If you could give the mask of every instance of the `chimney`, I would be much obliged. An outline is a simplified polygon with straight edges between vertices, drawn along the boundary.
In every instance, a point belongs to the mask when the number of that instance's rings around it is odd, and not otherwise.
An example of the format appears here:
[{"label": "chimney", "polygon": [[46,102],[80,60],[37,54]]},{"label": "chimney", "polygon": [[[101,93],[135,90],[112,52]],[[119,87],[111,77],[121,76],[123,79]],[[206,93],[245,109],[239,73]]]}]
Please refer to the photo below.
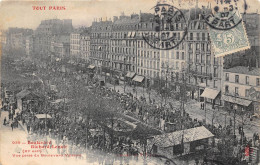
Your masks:
[{"label": "chimney", "polygon": [[118,17],[116,16],[113,17],[113,22],[117,21],[118,19]]}]

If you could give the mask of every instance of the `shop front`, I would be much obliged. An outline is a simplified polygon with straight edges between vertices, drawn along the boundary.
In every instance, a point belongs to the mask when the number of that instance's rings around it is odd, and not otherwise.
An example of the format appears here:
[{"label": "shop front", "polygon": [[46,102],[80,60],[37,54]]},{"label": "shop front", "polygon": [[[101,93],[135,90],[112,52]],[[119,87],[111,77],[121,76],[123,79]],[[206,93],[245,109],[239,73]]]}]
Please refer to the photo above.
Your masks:
[{"label": "shop front", "polygon": [[209,88],[205,88],[205,89],[201,95],[201,97],[205,98],[204,99],[204,102],[209,103],[211,104],[213,109],[215,108],[215,105],[219,105],[221,104],[220,97],[220,91],[213,89]]},{"label": "shop front", "polygon": [[254,108],[251,100],[248,100],[232,96],[224,95],[223,94],[222,98],[224,101],[224,107],[229,110],[236,110],[240,112],[244,111],[248,112],[252,114],[254,113]]}]

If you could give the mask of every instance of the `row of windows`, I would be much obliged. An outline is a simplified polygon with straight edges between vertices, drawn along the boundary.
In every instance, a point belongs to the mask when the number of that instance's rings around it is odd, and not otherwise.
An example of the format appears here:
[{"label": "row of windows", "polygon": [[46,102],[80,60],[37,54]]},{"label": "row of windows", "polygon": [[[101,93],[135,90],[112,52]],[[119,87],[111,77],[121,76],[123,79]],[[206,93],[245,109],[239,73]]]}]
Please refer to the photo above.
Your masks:
[{"label": "row of windows", "polygon": [[204,41],[208,40],[206,41],[210,41],[210,38],[209,33],[196,33],[190,32],[188,36],[188,40],[195,40],[200,41],[200,40]]},{"label": "row of windows", "polygon": [[[196,45],[195,50],[200,51],[198,50],[205,51],[210,51],[211,49],[211,44],[210,43],[206,43],[205,45],[205,43],[201,43],[200,45],[200,43],[196,43],[195,47]],[[193,43],[189,43],[188,45],[188,49],[191,50],[193,50]]]},{"label": "row of windows", "polygon": [[128,40],[112,40],[111,42],[112,46],[114,46],[123,45],[131,47],[132,45],[134,47],[136,45],[136,41]]},{"label": "row of windows", "polygon": [[73,50],[80,50],[80,46],[76,45],[70,45],[70,49]]},{"label": "row of windows", "polygon": [[80,39],[80,34],[71,34],[70,37],[72,39]]},{"label": "row of windows", "polygon": [[[240,78],[239,75],[235,75],[235,83],[243,83],[247,85],[251,85],[249,80],[249,76],[245,76],[245,81],[243,82],[241,82],[239,78]],[[260,86],[260,79],[258,78],[256,78],[256,86]],[[225,80],[228,81],[229,81],[229,73],[226,73],[225,76]]]},{"label": "row of windows", "polygon": [[[230,94],[234,94],[236,96],[240,96],[239,91],[239,87],[235,87],[235,93],[231,93],[229,89],[229,87],[227,84],[225,87],[225,94],[228,94],[226,95]],[[250,93],[249,94],[250,90],[251,89],[245,89],[245,97],[249,97]],[[255,96],[258,98],[256,99],[260,99],[260,95]]]},{"label": "row of windows", "polygon": [[155,58],[159,59],[160,57],[160,53],[159,55],[160,52],[159,51],[157,52],[153,51],[155,52],[151,51],[142,51],[138,50],[138,52],[137,56],[140,57],[148,58],[152,58],[157,59]]},{"label": "row of windows", "polygon": [[134,64],[135,62],[135,57],[131,57],[125,56],[125,57],[118,55],[112,55],[112,60],[116,60],[121,61],[125,60],[125,62],[131,62],[131,60]]},{"label": "row of windows", "polygon": [[108,32],[104,32],[100,33],[92,33],[91,36],[93,38],[102,38],[100,37],[105,38],[110,38],[111,34]]},{"label": "row of windows", "polygon": [[131,54],[135,54],[136,53],[134,47],[133,49],[129,48],[116,47],[112,47],[111,52],[114,53],[120,53]]},{"label": "row of windows", "polygon": [[141,67],[145,67],[149,68],[160,69],[159,66],[160,68],[159,62],[152,61],[148,60],[138,60],[138,61],[137,65]]},{"label": "row of windows", "polygon": [[80,40],[71,40],[71,43],[69,44],[80,44]]}]

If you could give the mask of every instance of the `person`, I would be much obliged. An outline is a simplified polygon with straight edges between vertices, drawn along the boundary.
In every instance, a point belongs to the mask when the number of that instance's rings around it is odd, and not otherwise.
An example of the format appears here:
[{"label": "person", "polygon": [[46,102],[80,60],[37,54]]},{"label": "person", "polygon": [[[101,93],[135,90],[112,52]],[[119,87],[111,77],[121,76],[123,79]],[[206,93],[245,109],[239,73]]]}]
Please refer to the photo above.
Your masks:
[{"label": "person", "polygon": [[30,131],[30,127],[31,126],[27,125],[27,130],[28,134]]},{"label": "person", "polygon": [[12,121],[11,126],[13,132],[13,130],[14,125]]},{"label": "person", "polygon": [[6,118],[5,116],[3,125],[6,125]]}]

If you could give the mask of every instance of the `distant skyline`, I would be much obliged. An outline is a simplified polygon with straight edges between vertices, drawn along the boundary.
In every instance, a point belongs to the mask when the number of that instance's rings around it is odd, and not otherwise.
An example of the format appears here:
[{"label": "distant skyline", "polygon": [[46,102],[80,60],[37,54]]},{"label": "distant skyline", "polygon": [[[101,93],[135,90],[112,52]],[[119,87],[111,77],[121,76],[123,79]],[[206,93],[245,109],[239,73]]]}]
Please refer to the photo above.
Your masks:
[{"label": "distant skyline", "polygon": [[[92,1],[94,0],[86,1],[18,1],[8,1],[4,1],[0,2],[0,28],[5,30],[9,27],[29,28],[35,30],[42,20],[49,19],[71,19],[74,27],[86,26],[90,26],[96,17],[98,19],[102,17],[103,20],[111,18],[112,20],[114,16],[120,16],[123,11],[127,15],[135,13],[139,14],[141,10],[141,12],[150,12],[152,7],[156,4],[157,0],[128,0],[112,1],[108,0],[104,1]],[[247,0],[248,8],[247,12],[259,13],[258,9],[260,8],[260,4],[259,0]],[[193,0],[186,0],[189,2],[175,1],[172,3],[178,8],[182,8],[195,7],[197,1]],[[55,11],[51,10],[47,10],[48,6],[65,6],[66,10]],[[46,10],[33,10],[31,6],[46,6]],[[207,0],[200,0],[199,7],[202,5],[207,6],[208,2]],[[178,3],[181,2],[181,5]]]}]

